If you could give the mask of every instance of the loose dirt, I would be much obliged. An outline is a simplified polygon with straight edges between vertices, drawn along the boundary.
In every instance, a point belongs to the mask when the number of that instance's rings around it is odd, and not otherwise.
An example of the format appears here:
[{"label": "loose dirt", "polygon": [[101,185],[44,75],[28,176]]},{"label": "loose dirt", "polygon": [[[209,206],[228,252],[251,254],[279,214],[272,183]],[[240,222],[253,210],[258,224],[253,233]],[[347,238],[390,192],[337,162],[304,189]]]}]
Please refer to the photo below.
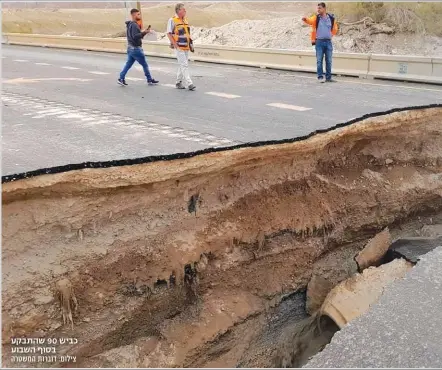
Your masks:
[{"label": "loose dirt", "polygon": [[[364,247],[368,240],[388,226],[394,239],[399,232],[421,230],[422,226],[440,223],[442,204],[442,108],[429,108],[394,113],[372,118],[300,141],[200,154],[190,158],[100,169],[87,169],[34,177],[3,184],[3,261],[3,337],[76,337],[79,343],[57,346],[58,353],[76,356],[76,363],[38,365],[42,367],[61,365],[65,367],[97,366],[204,367],[267,366],[274,365],[279,349],[307,316],[305,309],[305,290],[317,265],[332,253],[342,261]],[[72,282],[79,309],[73,316],[74,329],[62,325],[60,306],[55,299],[55,282],[66,277]],[[11,343],[3,342],[3,365],[13,367],[32,366],[11,362]],[[367,177],[367,170],[377,175]]]}]

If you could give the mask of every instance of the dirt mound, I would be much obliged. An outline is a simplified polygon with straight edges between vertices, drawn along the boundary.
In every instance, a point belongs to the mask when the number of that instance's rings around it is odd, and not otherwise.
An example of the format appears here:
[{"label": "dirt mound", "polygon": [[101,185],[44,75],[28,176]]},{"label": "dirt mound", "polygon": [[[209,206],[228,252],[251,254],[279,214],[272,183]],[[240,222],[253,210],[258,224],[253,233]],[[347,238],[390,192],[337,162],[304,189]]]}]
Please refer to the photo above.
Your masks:
[{"label": "dirt mound", "polygon": [[[3,230],[3,333],[10,336],[78,338],[78,344],[57,346],[58,354],[77,356],[75,366],[184,366],[233,367],[239,364],[261,363],[266,366],[283,336],[278,336],[293,315],[284,315],[286,321],[277,322],[272,332],[264,335],[269,318],[282,303],[286,295],[305,289],[312,274],[313,264],[337,248],[357,243],[362,246],[380,230],[406,222],[411,218],[434,217],[442,208],[442,107],[434,107],[380,115],[305,139],[265,145],[259,144],[228,150],[210,150],[195,154],[136,161],[124,166],[75,170],[29,177],[4,177],[2,214]],[[79,308],[73,316],[74,330],[62,325],[60,308],[53,299],[55,282],[66,277],[72,282]],[[11,343],[3,344],[3,363],[7,366],[32,366],[11,362]],[[367,169],[378,175],[366,178]],[[259,349],[252,344],[260,342]]]},{"label": "dirt mound", "polygon": [[[286,17],[274,17],[270,19],[251,19],[237,20],[219,27],[208,28],[192,27],[192,33],[195,44],[280,49],[305,50],[311,50],[310,35],[310,27],[304,25],[300,20],[303,13]],[[425,35],[395,32],[394,28],[385,24],[367,23],[353,25],[341,25],[339,33],[334,39],[334,50],[340,52],[415,55],[425,55],[438,56],[442,54],[442,39],[438,37]],[[161,33],[157,36],[159,41],[166,40],[166,35]]]},{"label": "dirt mound", "polygon": [[[310,28],[302,24],[301,17],[315,13],[315,3],[255,2],[216,2],[214,3],[187,3],[187,8],[194,38],[196,44],[223,45],[230,46],[303,50],[312,50],[309,34]],[[334,50],[340,52],[442,56],[442,38],[429,34],[439,35],[440,24],[432,22],[433,18],[441,13],[441,9],[437,4],[431,9],[427,3],[429,17],[420,18],[413,11],[407,10],[402,6],[388,8],[388,17],[383,21],[361,21],[362,14],[369,15],[376,19],[375,15],[369,10],[359,14],[359,5],[335,3],[332,8],[332,12],[338,11],[337,16],[340,23],[340,32],[334,39]],[[127,17],[127,10],[122,3],[118,5],[96,5],[97,9],[91,9],[90,3],[82,8],[77,4],[66,4],[55,9],[50,9],[50,3],[38,5],[38,9],[25,9],[33,7],[30,3],[21,9],[15,9],[11,2],[8,7],[2,10],[2,22],[3,32],[11,32],[103,37],[115,37],[124,36],[124,22]],[[159,33],[158,40],[167,41],[165,34],[167,19],[174,14],[174,2],[153,4],[149,3],[142,3],[142,11],[145,24],[152,24],[152,29]],[[345,24],[347,17],[361,20],[349,24]],[[432,24],[428,32],[423,25]],[[128,2],[127,7],[135,6],[134,1],[131,6]],[[385,23],[388,19],[393,25]]]},{"label": "dirt mound", "polygon": [[[263,48],[303,49],[309,48],[309,28],[303,27],[300,21],[301,13],[299,17],[275,18],[271,19],[259,20],[253,19],[235,20],[219,27],[208,28],[192,27],[192,36],[196,44],[237,46]],[[166,34],[159,34],[159,41],[165,40]]]}]

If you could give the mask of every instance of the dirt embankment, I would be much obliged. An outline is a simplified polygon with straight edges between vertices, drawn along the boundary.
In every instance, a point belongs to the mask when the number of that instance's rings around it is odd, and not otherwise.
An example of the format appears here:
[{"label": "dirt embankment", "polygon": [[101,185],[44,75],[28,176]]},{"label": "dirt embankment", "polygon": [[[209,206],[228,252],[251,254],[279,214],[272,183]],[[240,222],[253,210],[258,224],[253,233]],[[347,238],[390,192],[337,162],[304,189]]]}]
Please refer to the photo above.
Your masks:
[{"label": "dirt embankment", "polygon": [[[387,226],[391,229],[411,221],[428,223],[442,210],[442,108],[429,108],[395,113],[372,118],[297,142],[220,151],[182,159],[103,169],[89,169],[34,177],[3,184],[3,308],[3,363],[8,366],[24,366],[11,362],[9,336],[75,337],[78,344],[58,346],[59,354],[77,355],[77,363],[65,366],[138,367],[206,366],[211,367],[270,366],[284,335],[306,317],[304,309],[305,299],[296,294],[305,289],[317,264],[333,255],[338,259],[354,256],[370,238]],[[61,325],[61,311],[54,297],[55,282],[66,277],[72,282],[80,309],[74,315],[74,330]],[[298,307],[298,316],[290,311],[294,304]]]},{"label": "dirt embankment", "polygon": [[[315,3],[253,2],[216,2],[214,3],[186,3],[190,23],[195,44],[221,45],[245,47],[290,49],[297,50],[311,50],[310,37],[310,28],[302,23],[301,18],[315,13]],[[362,11],[358,3],[339,4],[335,2],[329,11],[336,13],[340,26],[339,34],[334,38],[334,51],[343,52],[437,56],[442,56],[441,22],[442,6],[438,4],[417,4],[414,11],[401,4],[391,4],[381,9],[375,8],[372,13],[369,8]],[[125,37],[124,22],[127,17],[126,11],[135,4],[134,2],[125,9],[123,3],[113,8],[96,5],[96,9],[80,8],[66,4],[63,8],[51,9],[33,9],[23,8],[15,9],[11,6],[2,10],[2,20],[3,32],[11,32],[53,34],[72,36]],[[143,18],[146,25],[151,24],[159,41],[168,41],[165,34],[167,19],[174,14],[174,2],[154,4],[146,3],[142,4]],[[376,19],[371,21],[356,22],[368,16]],[[382,13],[387,14],[386,19],[375,17]]]}]

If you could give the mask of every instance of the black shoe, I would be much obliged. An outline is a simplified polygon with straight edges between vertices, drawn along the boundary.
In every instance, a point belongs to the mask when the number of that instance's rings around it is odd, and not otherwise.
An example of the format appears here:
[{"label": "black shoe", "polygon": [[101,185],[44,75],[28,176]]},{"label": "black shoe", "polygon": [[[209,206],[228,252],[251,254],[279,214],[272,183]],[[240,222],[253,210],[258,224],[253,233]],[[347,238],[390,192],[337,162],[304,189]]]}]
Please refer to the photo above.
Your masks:
[{"label": "black shoe", "polygon": [[196,89],[196,86],[193,84],[192,84],[188,86],[188,88],[191,92],[192,91]]},{"label": "black shoe", "polygon": [[185,89],[185,86],[181,83],[183,82],[180,82],[176,83],[176,88],[179,89]]},{"label": "black shoe", "polygon": [[126,86],[128,85],[124,79],[119,79],[118,78],[117,83],[122,86]]},{"label": "black shoe", "polygon": [[147,82],[149,83],[147,84],[151,85],[155,85],[159,83],[160,82],[154,79],[151,80]]}]

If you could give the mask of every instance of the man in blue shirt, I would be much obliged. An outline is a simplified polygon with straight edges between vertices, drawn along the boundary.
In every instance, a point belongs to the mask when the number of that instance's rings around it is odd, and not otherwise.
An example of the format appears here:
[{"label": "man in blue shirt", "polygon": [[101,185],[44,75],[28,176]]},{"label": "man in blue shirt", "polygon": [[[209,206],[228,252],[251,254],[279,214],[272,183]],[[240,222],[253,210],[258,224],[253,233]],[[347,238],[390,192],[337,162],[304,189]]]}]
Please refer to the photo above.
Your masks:
[{"label": "man in blue shirt", "polygon": [[[332,38],[337,32],[337,22],[332,14],[327,13],[325,3],[322,2],[318,4],[317,10],[317,14],[309,18],[302,18],[303,21],[312,27],[312,44],[315,45],[317,61],[317,73],[319,82],[333,82],[331,70],[332,70],[332,55],[333,51]],[[323,64],[324,55],[325,56],[326,68],[325,80],[324,81]]]},{"label": "man in blue shirt", "polygon": [[126,74],[136,61],[141,65],[149,85],[154,85],[160,83],[151,76],[144,52],[142,48],[142,40],[145,35],[150,32],[150,27],[144,30],[141,30],[137,22],[141,20],[141,15],[139,9],[132,9],[131,12],[132,20],[125,23],[127,28],[126,33],[128,46],[127,51],[128,58],[126,64],[121,72],[117,83],[123,86],[127,86],[125,79]]}]

